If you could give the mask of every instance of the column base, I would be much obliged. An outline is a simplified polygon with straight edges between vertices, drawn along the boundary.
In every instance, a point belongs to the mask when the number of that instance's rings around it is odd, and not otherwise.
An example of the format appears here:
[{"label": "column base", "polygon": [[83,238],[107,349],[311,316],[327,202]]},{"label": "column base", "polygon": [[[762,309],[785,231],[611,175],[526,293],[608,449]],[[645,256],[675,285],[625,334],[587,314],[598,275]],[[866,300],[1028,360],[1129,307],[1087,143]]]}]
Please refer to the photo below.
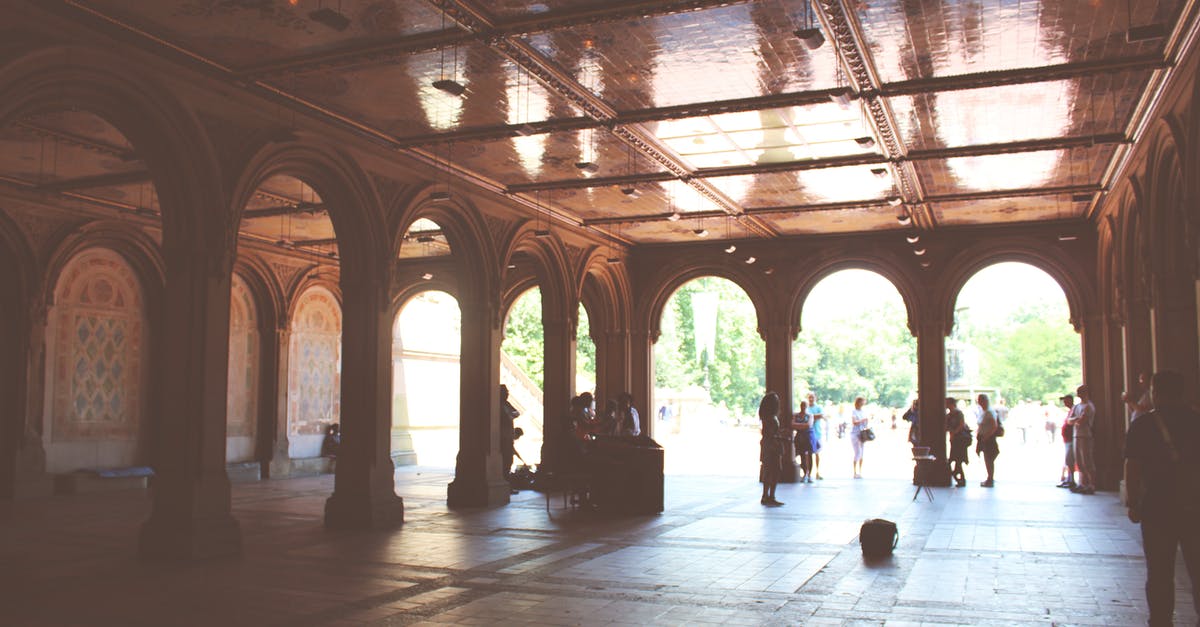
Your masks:
[{"label": "column base", "polygon": [[148,560],[171,560],[180,561],[235,556],[240,555],[242,550],[240,526],[237,520],[230,514],[209,518],[199,518],[171,519],[153,514],[141,527],[139,542],[139,556]]},{"label": "column base", "polygon": [[325,525],[328,530],[364,530],[389,529],[401,526],[404,521],[403,499],[392,492],[378,496],[356,494],[352,496],[336,492],[325,501]]},{"label": "column base", "polygon": [[944,460],[939,460],[936,462],[932,461],[919,463],[915,464],[914,471],[913,485],[927,486],[932,487],[948,487],[952,484],[949,463]]},{"label": "column base", "polygon": [[511,486],[505,481],[494,481],[481,480],[469,481],[462,478],[457,478],[448,485],[448,507],[453,508],[484,507],[494,507],[509,504],[511,495]]},{"label": "column base", "polygon": [[401,451],[391,451],[391,457],[394,467],[399,466],[403,466],[418,465],[418,458],[417,453],[413,450],[405,450]]},{"label": "column base", "polygon": [[790,462],[785,461],[782,468],[781,474],[779,479],[779,483],[796,483],[803,475],[800,465],[794,462]]}]

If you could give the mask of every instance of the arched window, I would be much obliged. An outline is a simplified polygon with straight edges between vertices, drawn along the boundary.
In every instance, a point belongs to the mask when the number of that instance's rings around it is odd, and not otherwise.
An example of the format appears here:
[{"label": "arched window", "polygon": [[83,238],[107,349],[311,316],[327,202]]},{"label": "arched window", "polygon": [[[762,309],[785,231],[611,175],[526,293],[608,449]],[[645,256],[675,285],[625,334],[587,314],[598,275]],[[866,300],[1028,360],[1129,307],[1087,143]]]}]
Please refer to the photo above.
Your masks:
[{"label": "arched window", "polygon": [[260,348],[257,311],[253,297],[245,281],[235,273],[232,281],[230,323],[227,400],[227,461],[233,462],[253,460],[255,451],[254,441],[256,432],[259,356]]},{"label": "arched window", "polygon": [[295,458],[318,457],[326,425],[339,421],[340,397],[341,309],[333,294],[323,287],[313,287],[304,292],[297,303],[291,324],[291,336],[289,350],[288,422],[289,456]]}]

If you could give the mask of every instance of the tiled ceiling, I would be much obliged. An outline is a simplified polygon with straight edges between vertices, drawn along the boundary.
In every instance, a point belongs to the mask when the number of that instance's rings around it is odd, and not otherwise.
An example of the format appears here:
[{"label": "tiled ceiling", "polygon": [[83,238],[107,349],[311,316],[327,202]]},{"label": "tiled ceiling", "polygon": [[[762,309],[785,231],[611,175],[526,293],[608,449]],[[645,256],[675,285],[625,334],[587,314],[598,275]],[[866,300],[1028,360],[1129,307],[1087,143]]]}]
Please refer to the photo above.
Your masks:
[{"label": "tiled ceiling", "polygon": [[[1182,0],[1002,0],[986,3],[962,0],[757,0],[694,0],[619,2],[585,0],[73,0],[81,16],[101,14],[147,46],[160,39],[224,67],[231,81],[274,90],[357,123],[421,159],[451,163],[507,191],[528,206],[634,244],[694,240],[702,230],[713,239],[898,229],[897,212],[911,213],[918,228],[1085,218],[1112,163],[1132,139],[1128,134],[1157,72],[1166,66],[1174,34],[1196,26],[1182,23]],[[322,206],[294,180],[279,180],[257,197],[249,210],[292,205],[296,211],[247,219],[245,230],[265,239],[324,242],[334,236]],[[29,162],[35,144],[27,141],[21,153],[5,151],[5,173],[46,180],[44,157]],[[80,166],[75,178],[140,168],[110,156],[101,169]],[[114,180],[98,195],[136,195],[137,185]],[[443,240],[423,240],[406,254],[437,254]],[[812,50],[796,31],[819,29],[825,42]],[[440,91],[433,83],[446,78],[466,88],[460,96]],[[13,127],[0,134],[6,146],[35,131]],[[108,128],[90,135],[127,151]]]}]

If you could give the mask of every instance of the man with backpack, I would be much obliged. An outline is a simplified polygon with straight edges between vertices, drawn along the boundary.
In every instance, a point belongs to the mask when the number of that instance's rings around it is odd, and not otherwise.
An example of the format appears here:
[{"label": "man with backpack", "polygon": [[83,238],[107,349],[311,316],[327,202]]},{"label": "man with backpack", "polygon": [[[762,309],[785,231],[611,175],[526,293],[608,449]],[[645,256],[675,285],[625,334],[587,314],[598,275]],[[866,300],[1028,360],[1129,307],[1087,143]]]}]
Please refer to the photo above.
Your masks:
[{"label": "man with backpack", "polygon": [[1195,606],[1200,608],[1200,416],[1187,406],[1184,395],[1184,378],[1179,373],[1166,371],[1154,374],[1151,383],[1151,394],[1154,410],[1142,415],[1130,425],[1125,444],[1125,476],[1129,520],[1141,524],[1147,571],[1146,594],[1150,612],[1149,625],[1171,625],[1173,621],[1175,554],[1180,545],[1191,581]]}]

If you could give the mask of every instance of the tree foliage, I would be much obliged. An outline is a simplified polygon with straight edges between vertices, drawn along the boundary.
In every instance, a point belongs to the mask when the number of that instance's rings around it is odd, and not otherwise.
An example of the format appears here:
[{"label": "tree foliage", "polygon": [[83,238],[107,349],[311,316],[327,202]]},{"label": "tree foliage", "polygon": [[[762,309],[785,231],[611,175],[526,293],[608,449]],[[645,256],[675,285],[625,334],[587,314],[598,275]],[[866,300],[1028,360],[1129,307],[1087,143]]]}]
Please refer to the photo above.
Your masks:
[{"label": "tree foliage", "polygon": [[956,337],[978,348],[980,353],[980,377],[983,383],[999,388],[1003,396],[1014,403],[1020,400],[1036,400],[1051,404],[1061,395],[1072,390],[1082,381],[1080,339],[1069,323],[1069,316],[1065,302],[1043,302],[1021,306],[1000,323],[983,324],[972,308],[960,309],[957,315]]},{"label": "tree foliage", "polygon": [[506,320],[503,347],[504,352],[542,389],[544,384],[544,332],[542,318],[542,300],[539,288],[534,287],[518,297],[510,309]]}]

